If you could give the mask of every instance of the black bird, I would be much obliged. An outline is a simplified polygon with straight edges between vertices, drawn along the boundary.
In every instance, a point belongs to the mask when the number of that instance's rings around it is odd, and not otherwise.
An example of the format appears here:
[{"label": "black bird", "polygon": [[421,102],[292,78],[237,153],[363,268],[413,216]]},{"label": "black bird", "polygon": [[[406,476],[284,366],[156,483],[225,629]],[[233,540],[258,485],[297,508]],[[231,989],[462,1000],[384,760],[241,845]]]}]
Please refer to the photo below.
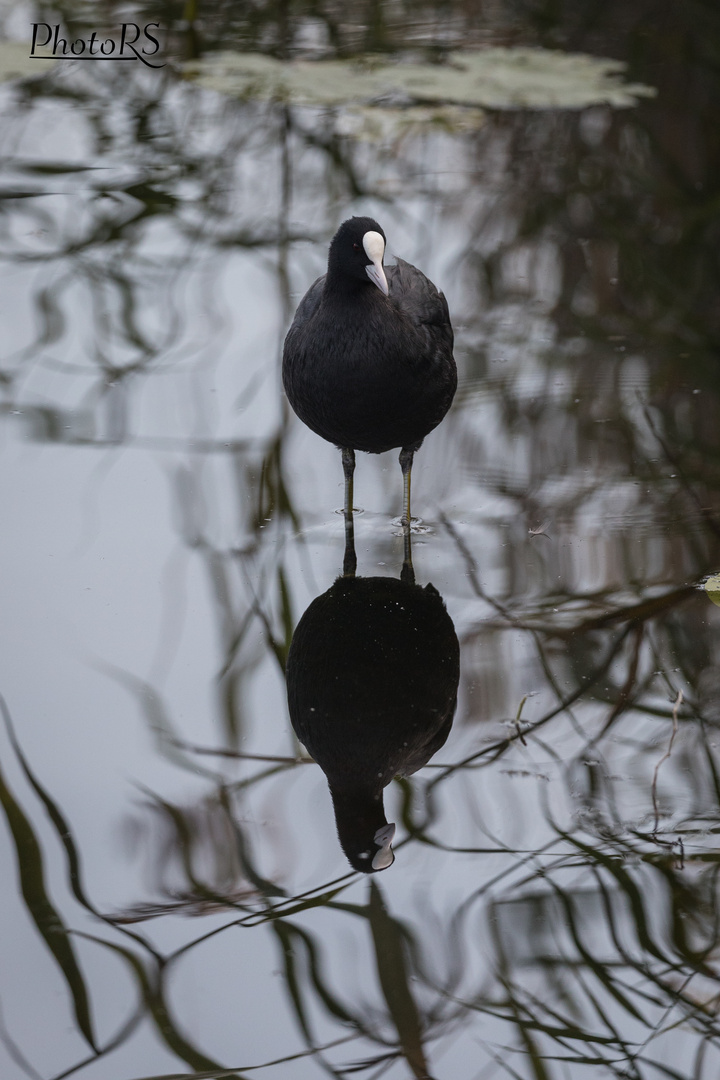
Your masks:
[{"label": "black bird", "polygon": [[459,646],[453,623],[437,590],[390,577],[343,577],[310,604],[294,631],[286,667],[288,703],[293,729],[328,779],[340,843],[353,868],[368,873],[384,869],[394,861],[391,844],[396,827],[386,821],[382,791],[396,775],[408,775],[420,769],[446,741],[453,722],[459,678]]},{"label": "black bird", "polygon": [[283,382],[289,401],[300,419],[315,432],[342,450],[345,485],[345,521],[352,512],[352,484],[356,450],[378,453],[399,447],[404,482],[403,525],[410,524],[410,480],[413,455],[427,434],[439,424],[450,407],[458,383],[453,351],[453,333],[445,297],[417,268],[399,258],[395,267],[383,268],[386,237],[380,225],[371,217],[354,217],[341,224],[330,245],[327,274],[315,281],[300,303],[285,341],[283,357]]}]

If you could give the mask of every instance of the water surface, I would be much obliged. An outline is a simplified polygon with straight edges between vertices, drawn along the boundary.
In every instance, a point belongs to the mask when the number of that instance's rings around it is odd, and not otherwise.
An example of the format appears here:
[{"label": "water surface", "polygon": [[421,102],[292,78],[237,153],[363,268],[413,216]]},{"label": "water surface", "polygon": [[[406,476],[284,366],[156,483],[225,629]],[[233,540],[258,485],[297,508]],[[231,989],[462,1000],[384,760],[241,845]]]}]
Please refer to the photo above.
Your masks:
[{"label": "water surface", "polygon": [[[187,5],[136,6],[136,21],[163,21],[165,68],[60,61],[0,85],[1,243],[0,475],[2,594],[0,793],[3,813],[0,1074],[6,1079],[84,1075],[95,1080],[215,1076],[444,1078],[711,1077],[718,1073],[718,760],[720,611],[703,583],[720,569],[718,16],[712,3],[568,5],[350,5]],[[371,879],[351,871],[337,840],[327,782],[291,732],[283,673],[293,630],[305,610],[342,572],[344,536],[340,455],[298,422],[281,393],[281,343],[299,298],[324,267],[329,238],[351,213],[376,216],[394,253],[418,265],[446,292],[455,327],[460,387],[450,414],[419,451],[413,472],[414,574],[441,593],[461,644],[458,710],[447,742],[424,770],[385,789],[387,817],[398,824],[395,865]],[[358,456],[355,487],[358,575],[401,576],[401,473],[395,455]],[[444,68],[479,49],[535,57],[549,83],[494,98],[414,95],[402,65]],[[59,5],[50,14],[4,9],[2,32],[16,47],[39,17],[87,36],[101,16],[110,33],[128,13]],[[321,104],[297,90],[293,62],[347,64],[347,94]],[[283,91],[222,76],[257,59],[287,80]],[[566,59],[571,55],[586,98],[567,100]],[[361,81],[390,67],[392,92]]]}]

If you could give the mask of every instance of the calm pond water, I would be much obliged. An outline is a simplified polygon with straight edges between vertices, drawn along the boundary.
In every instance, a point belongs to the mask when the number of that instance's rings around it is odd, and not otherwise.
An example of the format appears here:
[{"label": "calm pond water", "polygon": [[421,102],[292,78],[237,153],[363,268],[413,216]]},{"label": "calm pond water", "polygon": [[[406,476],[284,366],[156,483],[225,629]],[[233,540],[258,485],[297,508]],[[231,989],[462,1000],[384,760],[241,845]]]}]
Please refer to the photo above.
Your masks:
[{"label": "calm pond water", "polygon": [[[720,1070],[720,849],[720,584],[720,356],[720,14],[715,3],[630,2],[350,3],[4,5],[0,11],[0,323],[0,611],[0,860],[0,1077],[106,1080],[232,1076],[562,1080],[581,1077],[714,1079]],[[378,218],[394,253],[421,267],[446,293],[455,328],[460,386],[450,414],[415,456],[412,549],[416,582],[440,593],[461,647],[455,723],[428,766],[384,789],[387,820],[397,823],[394,866],[371,877],[352,871],[339,844],[326,779],[292,734],[283,670],[299,618],[343,571],[341,455],[298,422],[281,392],[281,345],[299,298],[324,267],[329,238],[351,213]],[[413,670],[402,647],[368,662],[377,609],[358,592],[343,650],[326,645],[327,679],[357,680],[382,715],[435,690],[443,646],[424,630]],[[354,533],[360,578],[400,579],[404,553],[396,453],[357,457]],[[115,39],[126,21],[163,24],[155,64],[27,59],[34,21],[63,26],[68,40]]]}]

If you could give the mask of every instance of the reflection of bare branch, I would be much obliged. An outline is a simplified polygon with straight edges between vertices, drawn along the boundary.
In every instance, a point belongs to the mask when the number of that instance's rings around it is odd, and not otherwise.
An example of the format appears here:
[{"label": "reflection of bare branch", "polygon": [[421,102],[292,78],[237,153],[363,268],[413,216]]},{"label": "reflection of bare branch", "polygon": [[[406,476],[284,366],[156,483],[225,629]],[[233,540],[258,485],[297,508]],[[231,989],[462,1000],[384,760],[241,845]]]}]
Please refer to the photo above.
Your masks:
[{"label": "reflection of bare branch", "polygon": [[683,700],[683,691],[679,690],[673,709],[672,717],[673,723],[672,732],[666,753],[663,756],[657,763],[654,770],[651,788],[654,816],[653,835],[656,835],[659,823],[659,810],[657,800],[657,785],[659,770],[661,766],[671,755],[674,742],[678,729],[678,711]]},{"label": "reflection of bare branch", "polygon": [[[606,656],[582,685],[571,694],[561,700],[560,704],[547,712],[543,717],[527,726],[522,734],[526,736],[531,735],[587,693],[597,681],[605,675],[620,649],[631,629],[628,625],[611,646]],[[433,787],[457,770],[465,768],[481,758],[489,758],[482,764],[487,765],[498,759],[520,736],[519,732],[504,739],[495,742],[472,754],[444,770],[430,782],[429,787]]]},{"label": "reflection of bare branch", "polygon": [[200,755],[219,756],[243,760],[263,761],[293,765],[314,763],[311,758],[301,757],[274,756],[238,751],[226,748],[210,748],[198,746],[181,740],[176,740],[176,744],[181,748]]},{"label": "reflection of bare branch", "polygon": [[466,564],[469,579],[473,590],[479,598],[483,599],[513,624],[517,624],[518,620],[504,605],[494,598],[489,596],[481,586],[476,562],[469,549],[455,527],[442,512],[440,518],[446,530],[453,540],[461,554]]},{"label": "reflection of bare branch", "polygon": [[26,1059],[21,1050],[12,1038],[6,1027],[2,1011],[2,1007],[0,1005],[0,1040],[5,1048],[11,1060],[15,1062],[22,1071],[33,1080],[42,1080],[41,1076]]},{"label": "reflection of bare branch", "polygon": [[353,1041],[360,1037],[358,1033],[353,1034],[336,1039],[320,1046],[315,1046],[310,1049],[259,1064],[239,1066],[231,1069],[219,1069],[189,1073],[182,1073],[164,1074],[151,1077],[147,1076],[142,1077],[137,1080],[231,1080],[240,1072],[248,1072],[271,1067],[302,1059],[306,1057],[325,1053],[329,1050]]},{"label": "reflection of bare branch", "polygon": [[644,405],[643,411],[646,421],[657,441],[660,445],[667,459],[677,470],[677,474],[683,488],[696,505],[699,512],[708,527],[716,537],[720,537],[720,524],[708,508],[702,505],[703,500],[699,496],[696,490],[688,480],[679,455],[671,449],[666,440],[660,435],[649,409]]},{"label": "reflection of bare branch", "polygon": [[[673,609],[690,598],[697,596],[697,587],[693,584],[680,586],[660,595],[641,600],[633,604],[622,605],[604,613],[586,618],[570,626],[559,624],[542,623],[534,619],[531,621],[502,607],[497,601],[482,594],[484,599],[503,614],[517,628],[556,638],[569,640],[577,636],[623,623],[636,624],[647,622]],[[492,628],[499,624],[487,620],[481,625],[485,628]]]},{"label": "reflection of bare branch", "polygon": [[632,702],[632,691],[635,684],[643,636],[643,625],[640,621],[634,628],[634,642],[627,677],[604,725],[600,733],[591,740],[589,747],[594,744],[607,733],[614,722],[628,707]]},{"label": "reflection of bare branch", "polygon": [[526,702],[529,695],[525,694],[521,701],[518,708],[515,719],[515,725],[518,737],[522,746],[527,746],[527,743],[523,735],[520,725],[520,719],[525,702]]}]

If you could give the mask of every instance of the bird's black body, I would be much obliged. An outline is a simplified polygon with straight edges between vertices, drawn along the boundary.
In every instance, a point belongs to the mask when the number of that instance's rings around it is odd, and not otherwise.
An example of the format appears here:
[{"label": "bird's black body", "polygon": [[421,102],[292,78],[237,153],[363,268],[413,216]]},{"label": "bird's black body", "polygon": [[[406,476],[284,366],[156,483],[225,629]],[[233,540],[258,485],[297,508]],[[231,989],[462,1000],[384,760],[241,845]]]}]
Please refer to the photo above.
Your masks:
[{"label": "bird's black body", "polygon": [[382,792],[395,775],[408,775],[420,769],[444,743],[450,731],[456,705],[459,676],[459,647],[454,628],[441,597],[432,585],[422,587],[386,577],[361,578],[343,577],[309,606],[295,630],[287,661],[287,688],[290,717],[297,736],[324,771],[330,788],[341,845],[353,867],[370,873],[375,831],[386,825]]},{"label": "bird's black body", "polygon": [[424,437],[440,423],[451,405],[458,381],[453,356],[453,334],[445,297],[418,269],[399,259],[394,267],[385,268],[388,293],[364,271],[372,264],[361,243],[368,233],[384,235],[378,223],[368,218],[352,218],[341,226],[331,245],[327,275],[316,280],[300,303],[285,342],[283,358],[283,383],[294,412],[317,434],[340,447],[378,453],[394,448],[417,449]]}]

